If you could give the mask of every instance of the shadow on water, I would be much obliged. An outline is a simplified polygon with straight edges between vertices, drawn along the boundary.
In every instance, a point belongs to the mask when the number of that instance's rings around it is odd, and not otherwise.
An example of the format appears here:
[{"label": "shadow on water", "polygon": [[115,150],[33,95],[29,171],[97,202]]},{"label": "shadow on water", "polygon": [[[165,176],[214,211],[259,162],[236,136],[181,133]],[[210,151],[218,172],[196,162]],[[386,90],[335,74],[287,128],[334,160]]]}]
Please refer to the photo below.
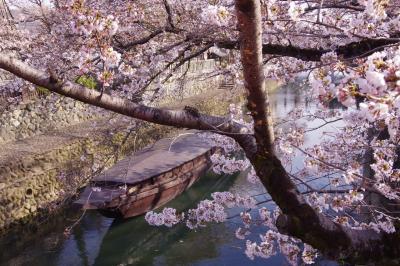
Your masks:
[{"label": "shadow on water", "polygon": [[[148,225],[143,216],[141,216],[125,221],[115,219],[103,240],[100,248],[99,255],[95,260],[94,265],[113,265],[120,264],[125,265],[129,264],[146,265],[150,265],[154,263],[154,258],[163,254],[175,243],[180,243],[183,249],[180,254],[180,263],[184,264],[194,262],[200,259],[211,258],[218,254],[215,241],[210,245],[203,246],[195,252],[188,250],[184,251],[184,244],[193,232],[189,230],[183,225],[179,225],[172,228],[161,227],[157,228]],[[227,190],[233,183],[237,176],[225,176],[219,177],[211,173],[207,173],[190,189],[168,204],[166,206],[175,208],[180,211],[195,207],[200,200],[210,196],[210,192]],[[208,235],[212,232],[201,232]],[[203,228],[209,231],[211,228]],[[171,259],[166,256],[166,260]]]},{"label": "shadow on water", "polygon": [[[215,229],[220,232],[222,227],[207,227],[202,229],[202,234],[197,234],[182,225],[171,228],[149,226],[142,216],[126,220],[106,218],[95,212],[87,212],[73,229],[67,239],[63,234],[65,228],[73,223],[80,216],[73,210],[67,210],[60,216],[55,218],[47,223],[43,223],[36,232],[27,230],[23,232],[15,232],[0,240],[0,265],[133,265],[149,265],[156,264],[157,256],[161,257],[166,262],[158,262],[162,264],[176,264],[177,260],[184,264],[192,264],[198,260],[211,258],[217,256],[218,243],[226,242],[226,237],[219,235],[220,241],[206,242]],[[188,190],[166,205],[182,211],[195,206],[201,200],[210,196],[211,192],[228,190],[237,179],[238,175],[228,176],[219,176],[208,172]],[[193,245],[186,251],[184,243],[197,235],[206,238],[200,241],[208,244],[204,245],[198,244],[196,252],[191,252]],[[178,250],[183,250],[182,254],[171,253],[167,256],[162,255],[175,245],[181,245]],[[234,237],[231,231],[225,236]]]},{"label": "shadow on water", "polygon": [[[212,224],[196,230],[190,230],[184,225],[180,225],[170,228],[149,226],[142,216],[126,220],[116,220],[104,217],[96,212],[87,212],[72,231],[70,237],[64,238],[63,233],[64,229],[78,219],[80,213],[69,209],[65,214],[54,218],[48,223],[44,223],[35,231],[24,230],[6,238],[0,239],[0,265],[44,265],[95,265],[99,266],[112,265],[258,265],[288,265],[284,258],[279,254],[268,259],[257,258],[251,262],[244,253],[245,241],[235,238],[235,230],[242,225],[239,217],[233,218],[224,223],[218,224]],[[236,193],[251,195],[258,195],[266,192],[261,185],[252,185],[247,182],[245,173],[231,176],[218,176],[207,172],[188,190],[166,205],[181,210],[186,210],[195,206],[202,199],[209,198],[211,193],[217,191],[230,191]],[[303,102],[307,107],[307,101],[297,87],[284,86],[271,95],[271,106],[276,118],[283,118],[292,110]],[[250,241],[259,241],[259,235],[265,233],[267,229],[261,226],[253,228],[250,237]],[[244,209],[229,210],[228,216],[234,216]],[[313,143],[319,140],[317,133],[310,138],[308,142]],[[317,265],[335,265],[334,263],[320,261]],[[303,159],[299,158],[298,163],[302,163]],[[263,201],[263,195],[258,200]],[[319,124],[311,124],[312,127]]]}]

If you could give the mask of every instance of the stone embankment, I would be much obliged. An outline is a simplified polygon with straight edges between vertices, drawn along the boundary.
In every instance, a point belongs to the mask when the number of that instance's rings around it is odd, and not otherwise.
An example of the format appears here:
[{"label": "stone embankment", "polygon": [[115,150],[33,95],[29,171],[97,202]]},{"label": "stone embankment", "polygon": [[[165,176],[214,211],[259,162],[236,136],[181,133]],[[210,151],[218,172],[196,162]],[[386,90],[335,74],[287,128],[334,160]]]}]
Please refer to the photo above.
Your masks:
[{"label": "stone embankment", "polygon": [[55,95],[50,95],[45,98],[37,101],[11,106],[0,114],[0,145],[17,140],[20,140],[67,126],[73,125],[94,118],[100,114],[98,109],[67,98],[58,97]]},{"label": "stone embankment", "polygon": [[[61,128],[99,117],[103,114],[100,109],[63,97],[59,97],[44,89],[40,89],[36,88],[32,90],[25,89],[21,89],[22,97],[22,103],[18,104],[7,105],[7,96],[0,93],[0,145],[18,140],[22,140],[39,134],[43,134]],[[198,60],[180,67],[176,72],[163,86],[162,90],[158,86],[156,81],[150,85],[148,91],[144,97],[151,99],[156,99],[156,105],[174,102],[178,98],[184,98],[202,94],[206,91],[213,90],[219,87],[221,77],[217,75],[204,80],[200,80],[196,77],[201,74],[213,72],[217,66],[215,60]],[[13,84],[12,76],[0,70],[0,90],[2,82]],[[159,89],[160,93],[154,93]],[[1,77],[6,74],[7,78]],[[45,92],[37,93],[42,90]],[[1,80],[9,79],[5,81]]]},{"label": "stone embankment", "polygon": [[[87,106],[62,98],[59,101],[63,108],[56,106],[56,110],[42,109],[49,115],[37,118],[31,113],[33,109],[13,110],[3,116],[10,120],[2,123],[2,143],[0,143],[0,232],[4,232],[14,225],[28,222],[33,217],[45,215],[63,205],[64,201],[74,195],[78,189],[84,186],[91,177],[103,171],[130,153],[174,132],[174,128],[143,123],[133,119],[105,112],[87,113]],[[186,105],[193,106],[204,112],[218,114],[224,114],[228,109],[227,95],[217,90],[211,91],[207,93],[192,97],[171,107],[182,108]],[[57,123],[53,123],[54,128],[43,133],[41,126],[51,125],[50,112]],[[19,140],[10,142],[14,137]],[[75,125],[65,126],[77,122]]]}]

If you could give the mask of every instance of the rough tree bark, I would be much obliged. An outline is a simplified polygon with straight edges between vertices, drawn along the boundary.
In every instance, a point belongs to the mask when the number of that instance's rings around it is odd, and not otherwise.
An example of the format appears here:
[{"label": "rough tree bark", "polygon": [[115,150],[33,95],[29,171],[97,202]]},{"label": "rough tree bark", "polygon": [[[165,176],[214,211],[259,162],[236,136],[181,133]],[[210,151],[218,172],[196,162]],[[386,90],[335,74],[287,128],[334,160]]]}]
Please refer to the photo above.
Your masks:
[{"label": "rough tree bark", "polygon": [[274,201],[279,206],[283,213],[278,220],[278,228],[283,232],[300,239],[318,249],[327,256],[334,259],[343,258],[353,262],[364,262],[372,259],[397,258],[400,253],[398,246],[388,248],[390,241],[385,243],[388,239],[394,240],[399,238],[398,234],[377,233],[371,230],[358,231],[349,229],[335,223],[311,207],[305,200],[298,190],[274,152],[272,141],[272,130],[265,110],[268,106],[267,94],[263,94],[262,49],[260,0],[236,0],[236,4],[242,61],[244,71],[245,85],[248,95],[248,107],[254,120],[254,128],[257,150],[256,154],[247,154],[263,184]]},{"label": "rough tree bark", "polygon": [[[301,60],[319,62],[323,54],[330,52],[334,52],[341,58],[345,60],[353,58],[362,58],[370,55],[375,52],[380,51],[386,46],[398,43],[399,34],[395,34],[387,39],[382,38],[376,39],[367,39],[353,42],[339,46],[335,49],[309,48],[303,48],[291,45],[269,44],[263,44],[262,50],[263,54],[268,55],[286,56],[296,58]],[[240,45],[237,41],[224,41],[222,40],[215,42],[218,47],[228,49],[239,49]]]},{"label": "rough tree bark", "polygon": [[0,68],[8,71],[36,85],[44,87],[54,92],[77,100],[135,118],[154,123],[171,126],[212,131],[232,137],[242,146],[266,189],[283,213],[278,220],[278,225],[281,231],[298,238],[318,249],[326,256],[336,259],[341,258],[357,263],[388,258],[398,258],[400,254],[400,246],[388,244],[399,240],[400,234],[377,233],[371,230],[356,231],[340,226],[316,211],[308,204],[298,190],[274,152],[273,144],[272,125],[269,120],[270,116],[266,111],[268,98],[263,89],[261,26],[260,0],[236,0],[236,5],[240,35],[240,43],[246,90],[248,94],[248,107],[254,120],[255,135],[243,134],[244,126],[228,121],[223,118],[201,114],[197,116],[183,110],[169,110],[149,107],[95,91],[68,81],[64,81],[32,67],[21,61],[0,53]]},{"label": "rough tree bark", "polygon": [[242,125],[225,118],[201,114],[195,116],[190,112],[183,110],[172,110],[150,107],[132,102],[126,99],[112,96],[108,94],[88,89],[78,84],[61,80],[49,74],[32,67],[25,63],[9,55],[0,53],[0,68],[10,72],[19,77],[34,84],[48,89],[61,95],[69,97],[82,102],[106,109],[123,115],[158,124],[177,127],[210,131],[229,136],[233,138],[239,143],[251,152],[255,152],[255,142],[253,136],[245,133],[247,128]]}]

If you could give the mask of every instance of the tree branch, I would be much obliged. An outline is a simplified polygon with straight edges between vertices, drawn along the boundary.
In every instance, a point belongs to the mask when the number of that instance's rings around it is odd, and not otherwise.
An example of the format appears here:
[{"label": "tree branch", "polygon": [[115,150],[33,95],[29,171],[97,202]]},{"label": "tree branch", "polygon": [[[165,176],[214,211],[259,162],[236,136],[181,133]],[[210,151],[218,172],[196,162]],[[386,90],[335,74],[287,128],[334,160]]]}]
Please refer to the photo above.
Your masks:
[{"label": "tree branch", "polygon": [[17,76],[34,84],[48,89],[53,92],[72,98],[79,101],[109,110],[117,113],[153,123],[181,128],[185,128],[201,130],[206,130],[229,136],[235,139],[242,147],[246,147],[250,153],[255,152],[255,143],[252,135],[242,133],[245,128],[243,125],[227,120],[222,117],[218,117],[202,114],[198,117],[184,110],[170,110],[150,107],[132,102],[122,98],[114,97],[104,93],[102,96],[98,91],[88,89],[80,85],[67,81],[62,81],[57,78],[47,74],[28,65],[23,62],[8,55],[0,53],[0,68],[10,72]]},{"label": "tree branch", "polygon": [[273,200],[280,208],[284,214],[277,219],[277,225],[280,231],[300,239],[318,249],[326,256],[332,258],[344,258],[359,262],[366,261],[373,256],[383,258],[390,256],[395,258],[400,252],[397,246],[390,250],[385,248],[384,241],[397,239],[400,237],[394,234],[378,233],[372,230],[354,230],[340,225],[332,221],[309,205],[289,176],[281,162],[276,156],[272,147],[270,147],[271,134],[267,127],[268,123],[265,114],[265,100],[262,87],[261,32],[261,13],[259,0],[236,0],[236,6],[240,36],[241,53],[244,71],[245,85],[248,92],[249,108],[253,113],[255,134],[257,145],[257,154],[248,156],[254,167],[258,176]]},{"label": "tree branch", "polygon": [[[322,55],[328,52],[336,52],[338,56],[344,59],[348,59],[353,57],[357,57],[361,56],[365,57],[371,54],[376,51],[380,50],[379,48],[383,49],[386,45],[398,43],[400,41],[395,39],[391,38],[389,39],[368,39],[343,45],[336,48],[332,50],[326,49],[321,49],[303,48],[290,45],[286,46],[277,44],[263,44],[262,49],[263,54],[276,55],[292,57],[306,61],[320,61]],[[237,41],[220,41],[216,43],[218,47],[228,49],[239,49],[239,45]]]},{"label": "tree branch", "polygon": [[164,30],[166,29],[157,29],[148,35],[140,39],[131,41],[127,43],[123,44],[121,41],[116,38],[113,39],[118,43],[118,45],[117,47],[121,49],[130,49],[135,46],[144,44],[148,42],[152,39],[161,34],[166,31]]}]

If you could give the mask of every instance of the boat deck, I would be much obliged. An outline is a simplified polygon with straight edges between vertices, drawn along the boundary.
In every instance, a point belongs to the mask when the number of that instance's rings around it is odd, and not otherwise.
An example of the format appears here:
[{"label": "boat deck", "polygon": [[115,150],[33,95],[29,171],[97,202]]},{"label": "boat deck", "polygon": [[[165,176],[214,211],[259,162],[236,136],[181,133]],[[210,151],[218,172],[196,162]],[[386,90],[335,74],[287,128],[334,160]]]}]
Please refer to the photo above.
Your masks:
[{"label": "boat deck", "polygon": [[120,161],[108,170],[92,179],[91,183],[87,186],[75,203],[81,206],[85,209],[97,209],[106,212],[111,209],[116,209],[125,217],[136,216],[165,203],[172,199],[186,189],[199,178],[200,174],[209,167],[209,156],[215,151],[212,145],[196,134],[196,131],[187,131],[174,138],[165,138],[135,153]]},{"label": "boat deck", "polygon": [[169,171],[183,164],[188,161],[192,160],[210,150],[212,146],[197,135],[192,133],[185,133],[179,137],[163,139],[124,159],[115,164],[113,167],[92,179],[92,183],[99,184],[104,182],[107,183],[134,185],[150,178]]}]

